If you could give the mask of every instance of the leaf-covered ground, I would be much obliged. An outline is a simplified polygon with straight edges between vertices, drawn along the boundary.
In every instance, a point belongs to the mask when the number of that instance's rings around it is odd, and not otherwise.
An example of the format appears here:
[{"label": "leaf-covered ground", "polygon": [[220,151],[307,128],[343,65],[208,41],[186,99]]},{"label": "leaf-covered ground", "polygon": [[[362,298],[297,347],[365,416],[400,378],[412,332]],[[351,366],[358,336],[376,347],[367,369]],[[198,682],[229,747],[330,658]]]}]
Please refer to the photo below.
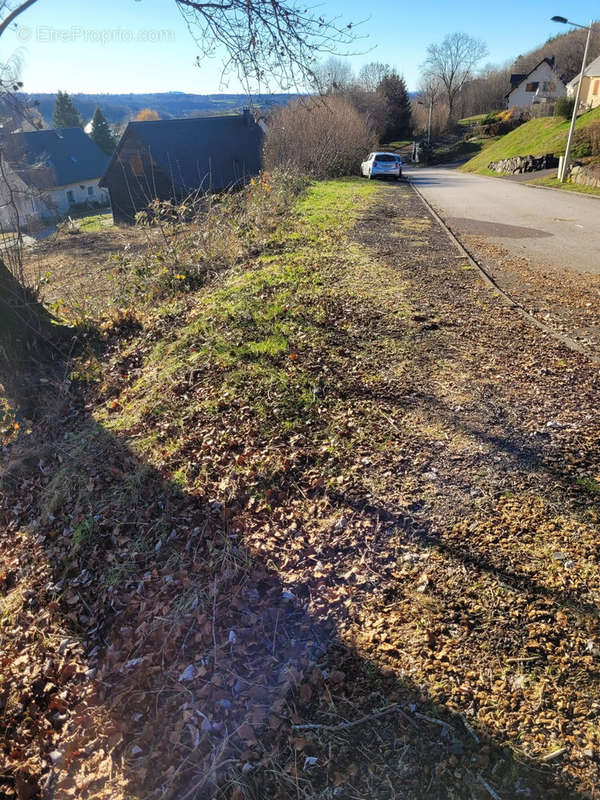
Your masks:
[{"label": "leaf-covered ground", "polygon": [[204,288],[137,317],[137,323],[107,325],[108,349],[89,370],[97,382],[66,395],[47,393],[54,412],[14,445],[14,426],[5,424],[0,645],[3,783],[5,797],[242,798],[595,798],[599,757],[598,506],[600,483],[597,368],[514,314],[483,286],[407,186],[381,187],[353,180],[314,185],[261,254]]}]

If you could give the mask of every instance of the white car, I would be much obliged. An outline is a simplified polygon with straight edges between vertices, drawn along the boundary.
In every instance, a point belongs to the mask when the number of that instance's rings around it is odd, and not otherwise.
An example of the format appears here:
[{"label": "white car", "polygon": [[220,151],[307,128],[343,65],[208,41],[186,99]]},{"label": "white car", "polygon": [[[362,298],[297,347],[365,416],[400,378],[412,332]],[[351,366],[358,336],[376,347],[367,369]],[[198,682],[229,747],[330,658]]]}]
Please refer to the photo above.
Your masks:
[{"label": "white car", "polygon": [[365,161],[361,163],[361,175],[370,179],[377,177],[391,177],[398,180],[402,177],[402,160],[397,154],[384,152],[372,152]]}]

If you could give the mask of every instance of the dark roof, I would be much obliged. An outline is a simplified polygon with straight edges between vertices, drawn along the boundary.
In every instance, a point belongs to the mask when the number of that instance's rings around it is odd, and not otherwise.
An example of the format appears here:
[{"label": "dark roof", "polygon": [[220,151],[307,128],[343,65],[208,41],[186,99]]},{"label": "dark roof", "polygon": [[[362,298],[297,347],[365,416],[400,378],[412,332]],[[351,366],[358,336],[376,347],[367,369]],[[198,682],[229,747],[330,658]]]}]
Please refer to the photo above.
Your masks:
[{"label": "dark roof", "polygon": [[519,85],[528,74],[522,73],[513,73],[510,77],[510,82],[512,88]]},{"label": "dark roof", "polygon": [[34,183],[41,188],[67,185],[98,178],[103,174],[109,159],[80,127],[31,131],[6,135],[3,139],[3,153],[7,160],[26,181]]},{"label": "dark roof", "polygon": [[119,155],[125,141],[131,136],[148,149],[154,161],[178,188],[183,191],[195,190],[206,184],[211,169],[218,170],[220,164],[229,163],[234,159],[248,159],[249,163],[255,163],[262,138],[262,130],[248,111],[240,115],[228,115],[212,117],[201,117],[129,123],[106,170],[101,182],[103,186],[110,169]]}]

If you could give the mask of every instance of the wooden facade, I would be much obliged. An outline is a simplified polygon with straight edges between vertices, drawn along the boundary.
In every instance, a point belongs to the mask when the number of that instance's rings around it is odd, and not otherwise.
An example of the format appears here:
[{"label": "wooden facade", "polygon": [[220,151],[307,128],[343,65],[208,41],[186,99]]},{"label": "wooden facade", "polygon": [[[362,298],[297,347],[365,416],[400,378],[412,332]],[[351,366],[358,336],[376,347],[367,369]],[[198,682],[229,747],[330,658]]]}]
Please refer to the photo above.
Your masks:
[{"label": "wooden facade", "polygon": [[232,117],[199,118],[130,123],[125,131],[100,183],[109,190],[115,224],[132,224],[137,213],[145,210],[153,199],[180,201],[194,191],[217,191],[243,183],[261,170],[262,130],[249,114]]}]

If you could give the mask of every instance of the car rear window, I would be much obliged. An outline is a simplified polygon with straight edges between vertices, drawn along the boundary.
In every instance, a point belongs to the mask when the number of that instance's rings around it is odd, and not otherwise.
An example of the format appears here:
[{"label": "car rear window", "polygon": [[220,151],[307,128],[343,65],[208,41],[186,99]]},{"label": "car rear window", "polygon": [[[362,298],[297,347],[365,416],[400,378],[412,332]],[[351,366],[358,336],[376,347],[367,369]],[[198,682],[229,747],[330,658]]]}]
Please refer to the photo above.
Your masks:
[{"label": "car rear window", "polygon": [[375,160],[381,162],[394,162],[398,160],[396,156],[389,154],[376,154],[375,156]]}]

